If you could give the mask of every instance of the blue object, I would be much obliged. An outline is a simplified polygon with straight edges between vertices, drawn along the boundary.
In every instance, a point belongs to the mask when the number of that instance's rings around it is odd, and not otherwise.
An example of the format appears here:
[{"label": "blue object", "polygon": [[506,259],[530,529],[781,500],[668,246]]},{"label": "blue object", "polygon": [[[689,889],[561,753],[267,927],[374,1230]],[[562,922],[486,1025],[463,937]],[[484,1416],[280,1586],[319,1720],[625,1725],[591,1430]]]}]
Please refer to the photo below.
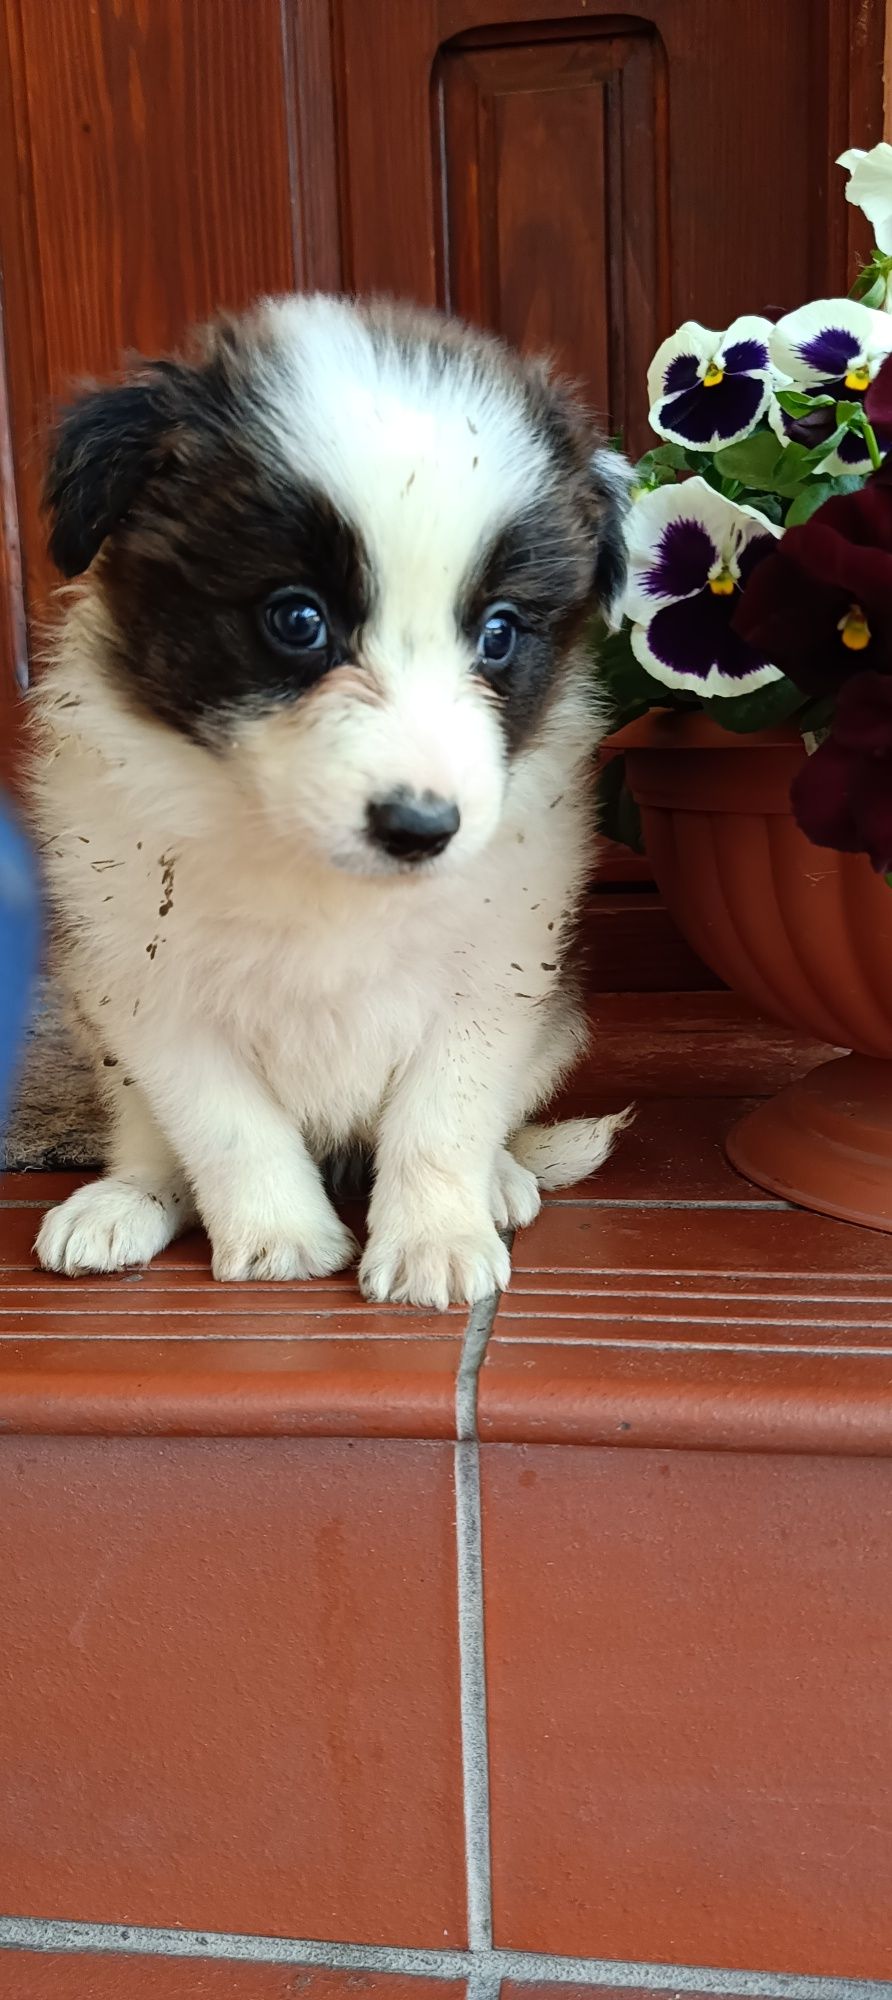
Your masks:
[{"label": "blue object", "polygon": [[29,845],[8,808],[0,801],[0,1134],[4,1127],[23,1044],[40,945],[40,917],[36,870]]}]

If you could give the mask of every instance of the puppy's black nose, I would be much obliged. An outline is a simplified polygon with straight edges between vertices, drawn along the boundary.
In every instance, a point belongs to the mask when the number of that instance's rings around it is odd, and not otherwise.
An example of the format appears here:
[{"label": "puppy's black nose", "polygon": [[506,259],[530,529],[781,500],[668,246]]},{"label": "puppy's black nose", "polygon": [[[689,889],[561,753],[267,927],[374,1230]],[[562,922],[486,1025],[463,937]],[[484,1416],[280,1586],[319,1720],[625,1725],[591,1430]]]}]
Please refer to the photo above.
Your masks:
[{"label": "puppy's black nose", "polygon": [[373,842],[393,858],[412,863],[435,857],[443,852],[459,828],[461,814],[455,804],[430,792],[419,794],[401,789],[371,804],[368,809],[368,831]]}]

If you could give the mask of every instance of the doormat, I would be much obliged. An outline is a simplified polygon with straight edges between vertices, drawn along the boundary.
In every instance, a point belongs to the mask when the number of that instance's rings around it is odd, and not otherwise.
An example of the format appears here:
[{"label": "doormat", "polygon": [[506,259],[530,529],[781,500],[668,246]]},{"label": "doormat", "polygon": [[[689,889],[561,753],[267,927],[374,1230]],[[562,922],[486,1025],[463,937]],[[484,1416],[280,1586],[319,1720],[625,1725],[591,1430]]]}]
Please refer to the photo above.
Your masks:
[{"label": "doormat", "polygon": [[78,1047],[67,1021],[64,1003],[50,981],[42,986],[32,1019],[9,1124],[0,1149],[0,1162],[8,1171],[53,1170],[92,1168],[101,1163],[103,1148],[103,1120],[90,1065]]}]

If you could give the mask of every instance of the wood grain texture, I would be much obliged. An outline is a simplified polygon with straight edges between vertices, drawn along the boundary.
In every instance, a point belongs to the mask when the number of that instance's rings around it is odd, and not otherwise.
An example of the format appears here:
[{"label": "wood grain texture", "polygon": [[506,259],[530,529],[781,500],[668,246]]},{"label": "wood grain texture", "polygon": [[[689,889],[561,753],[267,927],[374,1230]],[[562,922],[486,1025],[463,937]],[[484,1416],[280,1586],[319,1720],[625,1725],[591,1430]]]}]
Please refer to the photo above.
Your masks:
[{"label": "wood grain texture", "polygon": [[32,617],[44,607],[51,580],[37,509],[42,435],[52,403],[78,378],[114,370],[127,349],[163,352],[218,305],[240,306],[262,290],[288,289],[295,279],[295,219],[289,151],[289,83],[278,0],[199,0],[55,0],[51,9],[26,0],[6,0],[7,80],[14,112],[2,164],[12,174],[0,209],[13,435],[25,559],[25,594]]}]

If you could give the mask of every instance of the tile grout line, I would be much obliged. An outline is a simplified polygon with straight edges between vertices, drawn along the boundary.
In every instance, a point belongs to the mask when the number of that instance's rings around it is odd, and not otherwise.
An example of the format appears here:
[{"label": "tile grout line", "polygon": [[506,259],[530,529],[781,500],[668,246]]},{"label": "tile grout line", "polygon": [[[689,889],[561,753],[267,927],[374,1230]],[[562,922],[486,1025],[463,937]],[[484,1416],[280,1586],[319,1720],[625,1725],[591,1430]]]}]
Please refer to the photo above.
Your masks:
[{"label": "tile grout line", "polygon": [[477,1394],[479,1373],[493,1327],[499,1300],[495,1297],[474,1306],[471,1310],[464,1336],[456,1381],[455,1413],[456,1417],[456,1436],[459,1442],[477,1442]]},{"label": "tile grout line", "polygon": [[321,1969],[402,1974],[409,1977],[451,1979],[466,1978],[472,1962],[466,1951],[363,1945],[252,1934],[233,1934],[36,1918],[0,1917],[0,1954],[5,1949],[48,1953],[93,1954],[199,1960],[292,1965]]},{"label": "tile grout line", "polygon": [[790,1974],[713,1967],[569,1957],[544,1953],[488,1949],[479,1952],[351,1944],[250,1934],[206,1932],[23,1917],[0,1917],[0,1949],[123,1956],[154,1956],[185,1960],[220,1960],[237,1963],[253,1962],[386,1973],[429,1979],[470,1979],[469,2000],[496,2000],[501,1980],[603,1989],[619,1988],[645,1995],[716,1997],[737,2000],[892,2000],[892,1981]]},{"label": "tile grout line", "polygon": [[500,2000],[502,1988],[502,1974],[501,1969],[484,1958],[478,1958],[473,1963],[466,1989],[465,2000]]},{"label": "tile grout line", "polygon": [[[492,1901],[488,1726],[486,1690],[479,1451],[477,1411],[478,1377],[498,1307],[497,1296],[474,1307],[469,1318],[456,1381],[456,1413],[455,1480],[461,1740],[467,1893],[468,1943],[472,1952],[487,1953],[492,1950]],[[477,2000],[492,2000],[484,1989]],[[482,1980],[484,1967],[477,1968]]]}]

